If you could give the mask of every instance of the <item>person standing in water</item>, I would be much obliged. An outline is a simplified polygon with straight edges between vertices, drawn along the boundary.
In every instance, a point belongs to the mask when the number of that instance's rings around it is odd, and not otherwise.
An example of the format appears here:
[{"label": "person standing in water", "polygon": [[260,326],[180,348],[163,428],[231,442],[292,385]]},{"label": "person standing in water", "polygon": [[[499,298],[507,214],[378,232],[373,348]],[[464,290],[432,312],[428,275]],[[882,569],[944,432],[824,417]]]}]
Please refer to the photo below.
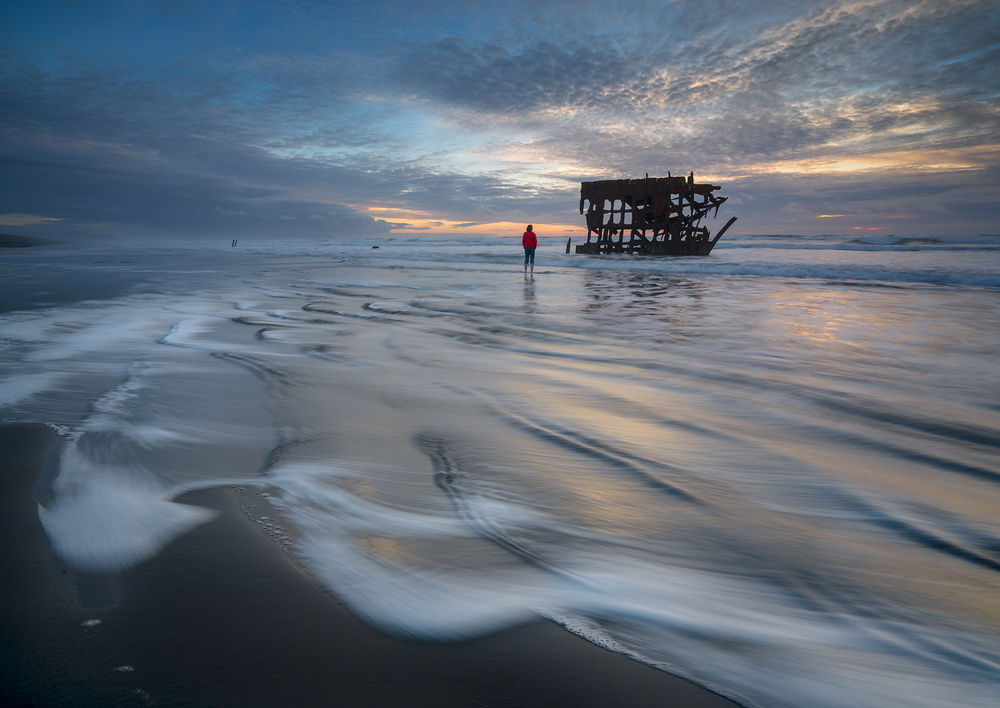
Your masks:
[{"label": "person standing in water", "polygon": [[528,224],[522,238],[522,242],[525,252],[524,269],[526,274],[528,273],[529,261],[531,268],[531,273],[533,276],[535,251],[537,246],[537,237],[533,230],[533,225]]}]

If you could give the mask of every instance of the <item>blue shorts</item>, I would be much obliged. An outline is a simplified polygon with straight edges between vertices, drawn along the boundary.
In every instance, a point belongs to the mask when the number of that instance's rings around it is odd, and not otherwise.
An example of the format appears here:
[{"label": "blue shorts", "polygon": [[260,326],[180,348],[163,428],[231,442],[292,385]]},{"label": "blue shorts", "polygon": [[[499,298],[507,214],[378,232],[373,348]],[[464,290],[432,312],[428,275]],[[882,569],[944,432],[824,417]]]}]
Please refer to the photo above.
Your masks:
[{"label": "blue shorts", "polygon": [[528,265],[529,261],[532,265],[534,263],[535,247],[525,247],[525,258],[524,263]]}]

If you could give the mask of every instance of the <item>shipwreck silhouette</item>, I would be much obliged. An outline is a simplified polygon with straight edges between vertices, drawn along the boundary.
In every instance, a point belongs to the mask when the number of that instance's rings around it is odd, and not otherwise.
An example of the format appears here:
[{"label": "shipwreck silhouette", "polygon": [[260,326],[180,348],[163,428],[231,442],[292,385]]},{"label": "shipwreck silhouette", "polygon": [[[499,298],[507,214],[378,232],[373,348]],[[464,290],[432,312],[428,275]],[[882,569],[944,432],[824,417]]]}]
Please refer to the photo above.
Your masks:
[{"label": "shipwreck silhouette", "polygon": [[576,253],[590,254],[623,253],[666,255],[708,255],[721,237],[736,220],[733,216],[713,238],[708,228],[700,226],[701,220],[713,210],[716,216],[719,208],[728,198],[713,194],[722,187],[706,184],[695,184],[693,171],[688,177],[663,177],[581,182],[580,213],[585,211],[588,230],[587,242],[576,246]]}]

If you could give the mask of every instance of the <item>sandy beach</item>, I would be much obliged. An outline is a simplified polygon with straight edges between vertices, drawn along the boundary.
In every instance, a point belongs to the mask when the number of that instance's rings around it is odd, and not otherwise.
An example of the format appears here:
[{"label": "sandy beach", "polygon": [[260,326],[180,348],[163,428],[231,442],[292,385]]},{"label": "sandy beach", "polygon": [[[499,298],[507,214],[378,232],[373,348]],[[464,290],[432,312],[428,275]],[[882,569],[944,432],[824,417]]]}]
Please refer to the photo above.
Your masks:
[{"label": "sandy beach", "polygon": [[53,557],[36,515],[36,485],[61,440],[44,424],[20,424],[0,427],[3,532],[7,541],[0,599],[3,643],[0,655],[0,704],[42,706],[272,706],[667,706],[707,708],[734,704],[685,681],[597,647],[542,619],[473,641],[446,643],[408,641],[383,635],[362,624],[296,566],[284,552],[247,520],[228,487],[188,494],[179,501],[216,510],[218,518],[177,540],[155,559],[109,578],[82,578]]}]

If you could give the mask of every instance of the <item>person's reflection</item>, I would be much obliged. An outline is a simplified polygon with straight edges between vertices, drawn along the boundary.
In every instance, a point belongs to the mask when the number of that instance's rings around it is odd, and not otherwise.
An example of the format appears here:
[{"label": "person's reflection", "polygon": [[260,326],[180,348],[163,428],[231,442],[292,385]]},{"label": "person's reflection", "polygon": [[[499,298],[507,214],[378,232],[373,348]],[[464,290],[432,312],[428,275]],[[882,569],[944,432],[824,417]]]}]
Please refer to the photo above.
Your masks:
[{"label": "person's reflection", "polygon": [[524,281],[523,302],[523,308],[525,312],[533,313],[536,309],[536,303],[534,283],[533,278],[526,276]]}]

